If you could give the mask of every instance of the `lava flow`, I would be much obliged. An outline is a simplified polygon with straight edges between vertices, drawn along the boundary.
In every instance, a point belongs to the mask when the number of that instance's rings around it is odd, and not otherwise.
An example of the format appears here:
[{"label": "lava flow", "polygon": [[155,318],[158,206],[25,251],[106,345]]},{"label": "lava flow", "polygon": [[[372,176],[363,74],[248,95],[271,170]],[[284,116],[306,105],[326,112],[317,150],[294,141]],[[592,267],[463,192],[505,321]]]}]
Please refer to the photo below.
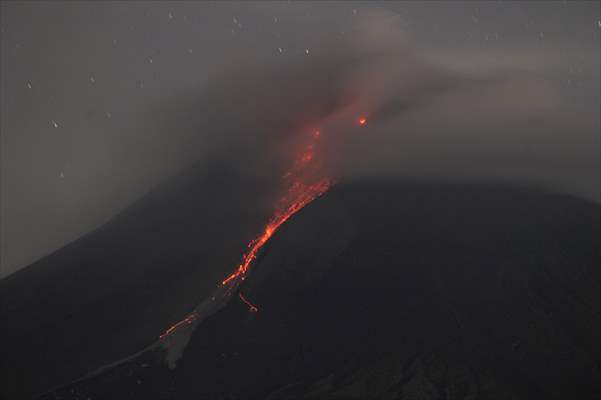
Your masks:
[{"label": "lava flow", "polygon": [[236,278],[240,277],[243,281],[251,263],[256,258],[259,251],[283,223],[287,221],[290,217],[300,210],[306,205],[327,191],[332,184],[328,179],[324,179],[310,186],[300,182],[295,182],[289,190],[289,198],[292,190],[294,199],[283,211],[277,213],[270,221],[261,235],[249,243],[250,250],[243,256],[243,260],[235,272],[222,281],[222,285],[226,285]]},{"label": "lava flow", "polygon": [[162,334],[161,334],[159,338],[162,339],[175,331],[180,327],[184,325],[188,325],[195,321],[197,317],[197,313],[192,313],[186,318],[173,325],[169,328]]},{"label": "lava flow", "polygon": [[[319,130],[314,130],[310,136],[310,141],[293,165],[291,170],[284,175],[284,179],[291,181],[285,194],[279,201],[275,211],[262,233],[248,244],[249,250],[243,255],[242,260],[236,270],[221,282],[222,287],[229,286],[226,293],[230,293],[238,286],[234,283],[239,283],[245,279],[251,265],[256,258],[260,250],[280,227],[289,219],[308,204],[326,192],[332,186],[332,181],[327,178],[315,179],[316,164],[314,151],[316,142],[320,137]],[[167,329],[160,337],[162,339],[170,335],[181,327],[195,322],[199,317],[199,313],[195,310],[186,318]],[[239,291],[238,296],[249,308],[250,312],[257,312],[258,308],[250,302]]]},{"label": "lava flow", "polygon": [[239,297],[249,308],[250,312],[257,312],[258,310],[258,308],[245,298],[241,292],[239,292]]}]

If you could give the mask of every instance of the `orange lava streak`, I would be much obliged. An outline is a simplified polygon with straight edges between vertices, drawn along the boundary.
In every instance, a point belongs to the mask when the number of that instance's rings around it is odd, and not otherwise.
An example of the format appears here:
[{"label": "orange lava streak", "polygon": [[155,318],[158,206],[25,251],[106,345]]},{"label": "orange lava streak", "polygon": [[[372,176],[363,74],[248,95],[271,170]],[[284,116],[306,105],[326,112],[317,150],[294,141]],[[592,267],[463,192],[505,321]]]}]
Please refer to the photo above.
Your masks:
[{"label": "orange lava streak", "polygon": [[[315,177],[311,178],[315,170],[314,159],[314,143],[320,139],[321,134],[319,130],[312,130],[311,140],[294,164],[291,171],[286,172],[283,178],[292,180],[285,195],[279,201],[276,211],[261,234],[256,238],[250,241],[248,245],[249,251],[243,255],[242,261],[234,272],[221,282],[222,287],[240,278],[243,282],[252,263],[257,257],[259,251],[279,228],[291,217],[311,202],[326,192],[333,183],[330,179],[322,178],[315,182]],[[200,315],[195,311],[185,319],[168,328],[160,337],[161,340],[181,327],[193,323]],[[258,308],[251,303],[239,292],[239,297],[249,308],[251,312],[257,312]],[[363,118],[358,122],[362,125],[367,121]],[[226,289],[230,292],[237,286],[232,286]]]},{"label": "orange lava streak", "polygon": [[160,335],[160,339],[162,339],[172,333],[180,327],[185,324],[191,324],[197,317],[196,313],[193,313],[189,315],[189,316],[168,328],[164,333]]},{"label": "orange lava streak", "polygon": [[249,244],[250,250],[243,256],[243,260],[236,271],[222,281],[222,285],[226,285],[233,280],[239,277],[244,279],[250,265],[257,256],[258,252],[277,230],[283,224],[293,215],[300,210],[306,205],[327,191],[332,183],[327,179],[324,179],[312,185],[307,185],[297,182],[289,190],[299,193],[292,193],[297,195],[295,199],[285,210],[277,214],[266,227],[263,233]]},{"label": "orange lava streak", "polygon": [[247,300],[242,294],[243,293],[239,292],[239,297],[249,308],[251,313],[252,312],[258,312],[258,308]]}]

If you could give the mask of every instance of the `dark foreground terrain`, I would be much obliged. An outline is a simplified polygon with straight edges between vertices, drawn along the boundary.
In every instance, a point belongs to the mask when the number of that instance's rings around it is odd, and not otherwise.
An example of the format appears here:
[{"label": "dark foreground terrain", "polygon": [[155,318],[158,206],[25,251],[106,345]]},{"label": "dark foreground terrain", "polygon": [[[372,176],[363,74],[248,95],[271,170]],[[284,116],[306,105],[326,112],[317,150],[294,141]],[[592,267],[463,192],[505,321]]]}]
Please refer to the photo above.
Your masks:
[{"label": "dark foreground terrain", "polygon": [[[392,182],[339,185],[300,212],[281,228],[260,256],[240,291],[260,309],[254,314],[237,298],[198,326],[176,370],[165,365],[159,348],[101,373],[43,395],[43,399],[511,399],[592,399],[601,396],[600,206],[576,198],[501,185],[473,185]],[[103,260],[116,263],[126,276],[136,275],[136,279],[101,281],[102,289],[82,287],[91,283],[49,270],[44,289],[56,281],[79,293],[95,292],[95,298],[65,297],[72,312],[64,315],[50,309],[44,325],[31,325],[22,337],[4,319],[26,311],[35,321],[53,293],[31,294],[30,303],[17,305],[0,315],[11,341],[1,341],[8,352],[2,378],[13,385],[13,393],[25,393],[30,386],[38,394],[84,375],[102,364],[134,352],[151,343],[165,325],[185,315],[187,305],[199,300],[239,258],[246,232],[236,234],[232,246],[226,245],[227,233],[218,234],[213,246],[234,255],[214,260],[227,264],[203,275],[194,269],[206,244],[191,239],[174,246],[168,227],[176,220],[194,226],[196,237],[206,237],[206,230],[223,225],[202,222],[205,210],[182,206],[160,218],[142,219],[150,225],[131,236],[157,248],[147,258],[163,257],[170,264],[139,261],[128,238],[106,234],[111,245],[98,249],[92,238],[65,253],[64,260]],[[155,200],[152,216],[178,199]],[[257,212],[247,218],[256,232],[262,216]],[[32,280],[44,272],[40,269],[28,271]],[[244,222],[244,215],[237,213],[230,219]],[[29,351],[31,341],[42,355]],[[133,266],[120,260],[138,260]],[[194,300],[194,284],[200,288]],[[170,276],[176,270],[179,280]]]}]

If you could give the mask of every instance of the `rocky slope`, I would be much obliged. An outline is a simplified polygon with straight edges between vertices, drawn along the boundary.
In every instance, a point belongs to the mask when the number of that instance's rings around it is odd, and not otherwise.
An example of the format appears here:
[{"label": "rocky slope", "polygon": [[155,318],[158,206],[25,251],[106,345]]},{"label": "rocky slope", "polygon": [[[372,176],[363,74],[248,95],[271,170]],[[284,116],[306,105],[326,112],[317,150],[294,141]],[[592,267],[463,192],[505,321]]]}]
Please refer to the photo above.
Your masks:
[{"label": "rocky slope", "polygon": [[601,291],[600,206],[576,198],[501,185],[474,185],[386,182],[365,184],[340,185],[293,217],[269,242],[240,291],[260,309],[255,313],[235,297],[222,309],[197,327],[176,370],[166,368],[163,350],[155,350],[91,378],[64,387],[43,398],[84,399],[303,399],[538,399],[595,398],[601,394],[600,361]]}]

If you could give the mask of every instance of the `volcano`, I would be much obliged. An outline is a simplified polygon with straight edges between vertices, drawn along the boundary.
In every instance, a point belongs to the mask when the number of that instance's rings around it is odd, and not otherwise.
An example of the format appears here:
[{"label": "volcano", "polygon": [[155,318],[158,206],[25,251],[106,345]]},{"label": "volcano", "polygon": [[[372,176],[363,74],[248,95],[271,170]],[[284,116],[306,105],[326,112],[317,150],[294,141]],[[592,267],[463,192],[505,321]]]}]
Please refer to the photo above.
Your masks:
[{"label": "volcano", "polygon": [[[225,305],[196,326],[175,369],[165,361],[168,350],[158,345],[106,368],[97,369],[151,345],[166,327],[186,317],[191,308],[207,297],[236,263],[242,243],[259,229],[269,211],[240,205],[235,196],[222,196],[242,189],[206,175],[201,181],[191,177],[154,193],[94,233],[1,282],[0,293],[11,301],[2,305],[4,360],[2,378],[13,386],[7,396],[73,399],[496,399],[597,398],[601,393],[601,298],[600,206],[574,197],[508,185],[388,181],[339,184],[288,219],[258,253],[249,273]],[[211,185],[213,195],[196,188]]]}]

